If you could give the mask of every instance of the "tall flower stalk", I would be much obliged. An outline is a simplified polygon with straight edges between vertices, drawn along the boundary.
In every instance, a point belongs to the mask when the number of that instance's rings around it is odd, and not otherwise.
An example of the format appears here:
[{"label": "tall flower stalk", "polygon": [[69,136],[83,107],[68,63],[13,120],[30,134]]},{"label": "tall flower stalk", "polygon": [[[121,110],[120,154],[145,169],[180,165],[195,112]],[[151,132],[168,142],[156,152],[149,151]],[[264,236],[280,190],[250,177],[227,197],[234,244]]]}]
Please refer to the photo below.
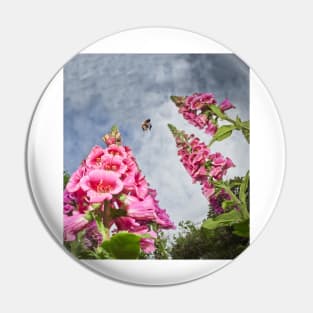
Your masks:
[{"label": "tall flower stalk", "polygon": [[139,256],[140,250],[148,254],[154,252],[157,233],[162,229],[172,229],[174,225],[165,210],[159,207],[156,191],[150,187],[145,177],[140,170],[131,149],[123,145],[120,133],[117,127],[113,126],[110,133],[106,134],[103,139],[107,147],[94,146],[87,157],[71,176],[64,190],[64,242],[71,247],[77,247],[78,242],[87,255],[99,258],[135,258]]},{"label": "tall flower stalk", "polygon": [[243,121],[237,116],[235,120],[229,117],[225,112],[236,107],[227,99],[226,99],[218,105],[216,99],[212,93],[196,93],[188,97],[176,96],[171,96],[172,100],[178,108],[178,112],[192,125],[202,130],[207,134],[212,137],[208,145],[203,142],[193,134],[187,134],[182,130],[178,130],[174,125],[168,124],[169,129],[174,136],[180,160],[186,170],[191,177],[193,183],[200,183],[202,192],[208,201],[210,207],[213,212],[213,217],[206,220],[201,226],[207,229],[212,230],[222,226],[232,226],[235,234],[244,237],[249,237],[249,215],[247,195],[249,190],[249,172],[242,179],[239,188],[239,195],[233,192],[233,185],[223,179],[228,169],[235,166],[230,157],[225,157],[219,152],[213,153],[210,149],[211,145],[216,141],[221,141],[231,136],[233,131],[237,130],[241,131],[248,144],[250,139],[249,132],[249,121]]},{"label": "tall flower stalk", "polygon": [[[182,130],[178,130],[174,125],[168,124],[168,126],[174,136],[178,150],[177,154],[180,158],[180,160],[186,170],[191,177],[193,183],[200,183],[203,194],[206,198],[213,206],[217,214],[223,213],[224,211],[213,204],[217,202],[217,196],[222,197],[226,200],[230,200],[231,196],[225,189],[226,186],[222,187],[222,178],[226,175],[229,168],[235,167],[235,165],[230,158],[223,156],[220,152],[213,153],[208,146],[193,134],[189,135]],[[233,207],[236,207],[238,201],[234,201]]]}]

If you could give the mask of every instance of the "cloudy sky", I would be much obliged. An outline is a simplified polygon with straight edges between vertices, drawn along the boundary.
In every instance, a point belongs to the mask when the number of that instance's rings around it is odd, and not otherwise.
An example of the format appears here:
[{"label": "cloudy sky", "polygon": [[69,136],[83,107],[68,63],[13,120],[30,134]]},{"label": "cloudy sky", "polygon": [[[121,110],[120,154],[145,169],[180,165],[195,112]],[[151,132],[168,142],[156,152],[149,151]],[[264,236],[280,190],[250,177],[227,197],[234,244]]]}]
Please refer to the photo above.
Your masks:
[{"label": "cloudy sky", "polygon": [[[172,219],[177,223],[182,220],[190,220],[196,223],[200,222],[206,215],[208,208],[206,200],[202,195],[200,185],[191,183],[191,179],[179,161],[174,140],[167,127],[167,123],[172,123],[178,128],[195,134],[207,143],[210,138],[201,131],[191,126],[178,114],[175,106],[170,100],[170,95],[189,95],[196,92],[213,92],[220,103],[227,96],[237,107],[229,114],[233,116],[237,114],[244,120],[249,119],[249,67],[233,54],[79,54],[64,66],[64,166],[71,174],[88,154],[94,144],[103,145],[101,137],[108,132],[113,124],[117,124],[121,132],[124,144],[131,147],[140,167],[152,188],[157,189],[161,207],[166,208]],[[238,175],[243,176],[249,167],[249,147],[242,135],[236,131],[229,140],[212,145],[212,151],[219,151],[232,158],[237,167],[228,171],[228,178]],[[139,124],[146,118],[151,118],[153,127],[151,132],[143,133]]]}]

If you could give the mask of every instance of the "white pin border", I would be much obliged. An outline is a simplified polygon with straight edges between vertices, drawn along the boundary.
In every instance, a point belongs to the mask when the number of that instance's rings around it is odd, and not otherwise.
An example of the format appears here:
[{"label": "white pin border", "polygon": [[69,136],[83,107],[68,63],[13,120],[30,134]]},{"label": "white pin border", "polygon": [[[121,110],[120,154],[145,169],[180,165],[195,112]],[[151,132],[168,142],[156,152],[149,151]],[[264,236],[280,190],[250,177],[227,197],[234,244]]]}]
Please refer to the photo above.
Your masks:
[{"label": "white pin border", "polygon": [[[63,218],[62,214],[63,174],[63,72],[61,69],[49,84],[39,100],[29,130],[26,157],[28,179],[34,202],[41,217],[47,228],[59,244],[63,247]],[[251,69],[250,72],[250,109],[251,131],[250,160],[251,179],[250,196],[250,238],[251,244],[261,232],[268,221],[278,200],[283,180],[285,168],[285,146],[283,132],[279,116],[271,97],[261,81]],[[233,260],[119,260],[77,260],[89,268],[101,274],[114,279],[135,284],[154,285],[163,285],[176,284],[200,278],[214,272]],[[231,53],[229,50],[212,40],[197,34],[187,31],[169,28],[140,28],[119,33],[105,38],[84,49],[81,53]]]}]

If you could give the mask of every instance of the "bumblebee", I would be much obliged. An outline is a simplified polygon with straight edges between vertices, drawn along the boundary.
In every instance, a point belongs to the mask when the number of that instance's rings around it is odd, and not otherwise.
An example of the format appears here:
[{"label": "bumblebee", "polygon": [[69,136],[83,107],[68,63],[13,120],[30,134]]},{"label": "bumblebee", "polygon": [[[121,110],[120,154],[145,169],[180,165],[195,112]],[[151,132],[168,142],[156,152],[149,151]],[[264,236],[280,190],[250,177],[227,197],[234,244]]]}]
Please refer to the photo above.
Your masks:
[{"label": "bumblebee", "polygon": [[151,132],[152,126],[151,121],[150,119],[146,119],[146,120],[142,122],[141,127],[143,131],[145,131],[150,130]]}]

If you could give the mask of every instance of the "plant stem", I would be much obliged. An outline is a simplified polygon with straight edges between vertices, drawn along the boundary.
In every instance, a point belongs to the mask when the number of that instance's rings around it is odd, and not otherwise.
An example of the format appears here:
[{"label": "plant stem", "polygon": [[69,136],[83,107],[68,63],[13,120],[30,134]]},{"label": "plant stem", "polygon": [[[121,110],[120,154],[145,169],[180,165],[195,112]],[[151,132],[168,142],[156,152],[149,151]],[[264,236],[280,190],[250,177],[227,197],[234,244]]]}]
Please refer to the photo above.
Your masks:
[{"label": "plant stem", "polygon": [[249,141],[244,134],[244,133],[243,129],[248,130],[250,133],[250,128],[247,126],[240,124],[238,126],[238,123],[236,121],[225,115],[224,116],[222,119],[227,121],[233,124],[236,128],[236,129],[241,131],[244,136],[244,137],[247,141],[249,144]]}]

